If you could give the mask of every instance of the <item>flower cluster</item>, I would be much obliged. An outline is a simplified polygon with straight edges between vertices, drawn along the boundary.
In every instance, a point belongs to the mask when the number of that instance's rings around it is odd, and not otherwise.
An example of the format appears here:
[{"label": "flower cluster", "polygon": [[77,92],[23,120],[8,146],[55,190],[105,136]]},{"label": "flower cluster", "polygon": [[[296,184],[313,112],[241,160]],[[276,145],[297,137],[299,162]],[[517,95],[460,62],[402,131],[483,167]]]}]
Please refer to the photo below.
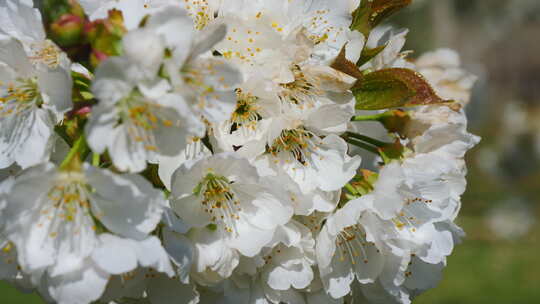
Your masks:
[{"label": "flower cluster", "polygon": [[460,69],[458,56],[451,50],[439,50],[410,61],[402,50],[407,32],[379,25],[383,19],[411,1],[359,0],[115,0],[45,1],[38,11],[30,0],[5,0],[0,7],[0,277],[25,290],[37,290],[45,300],[58,303],[309,303],[409,303],[416,295],[436,285],[447,258],[464,233],[454,223],[466,185],[464,155],[479,139],[467,132],[464,111],[475,78]]}]

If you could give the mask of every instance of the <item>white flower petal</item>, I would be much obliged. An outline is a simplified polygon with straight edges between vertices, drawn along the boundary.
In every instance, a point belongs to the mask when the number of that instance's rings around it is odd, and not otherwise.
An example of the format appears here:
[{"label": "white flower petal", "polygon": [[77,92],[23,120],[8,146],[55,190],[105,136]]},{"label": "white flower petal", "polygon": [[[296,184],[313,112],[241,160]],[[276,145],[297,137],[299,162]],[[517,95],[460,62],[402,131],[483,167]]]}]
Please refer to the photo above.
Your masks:
[{"label": "white flower petal", "polygon": [[131,240],[118,237],[105,233],[99,236],[100,243],[98,247],[93,251],[92,256],[93,261],[102,269],[108,273],[113,274],[122,274],[134,270],[138,264],[137,254],[133,250],[133,245]]},{"label": "white flower petal", "polygon": [[151,184],[140,176],[136,175],[116,175],[107,170],[103,170],[87,166],[87,176],[89,183],[96,190],[91,195],[91,204],[94,215],[110,230],[123,236],[141,240],[155,228],[161,218],[165,202],[163,194],[159,191],[153,188]]},{"label": "white flower petal", "polygon": [[179,276],[180,281],[185,284],[189,283],[189,275],[193,261],[194,249],[192,244],[190,240],[185,236],[173,231],[168,229],[163,229],[163,238],[164,246],[166,250],[174,264],[178,267],[177,272]]},{"label": "white flower petal", "polygon": [[163,37],[155,34],[155,32],[147,28],[144,28],[130,31],[124,35],[122,42],[123,50],[126,57],[132,62],[140,65],[145,68],[145,70],[147,77],[153,77],[157,73],[164,55],[165,49],[165,43]]},{"label": "white flower petal", "polygon": [[99,100],[108,104],[111,104],[121,99],[129,94],[134,87],[136,85],[130,81],[127,75],[133,70],[133,65],[126,57],[111,57],[100,64],[95,73],[95,79],[92,85],[92,91]]},{"label": "white flower petal", "polygon": [[0,6],[1,31],[11,36],[28,44],[33,42],[45,40],[45,33],[40,12],[36,9],[21,1],[5,0]]},{"label": "white flower petal", "polygon": [[192,195],[177,199],[171,199],[171,207],[180,218],[188,225],[192,227],[203,227],[211,223],[211,214],[204,210],[208,208],[208,207],[203,206],[198,196]]},{"label": "white flower petal", "polygon": [[142,241],[135,243],[134,251],[137,255],[139,265],[143,267],[149,268],[166,274],[170,277],[174,276],[174,272],[167,253],[162,246],[161,242],[158,238],[154,236],[150,236]]},{"label": "white flower petal", "polygon": [[55,301],[60,304],[86,304],[97,300],[103,292],[109,279],[108,275],[94,266],[91,262],[87,262],[84,268],[69,274],[62,275],[57,277],[52,277],[47,279],[48,292]]},{"label": "white flower petal", "polygon": [[48,102],[43,105],[48,108],[52,109],[55,113],[63,119],[63,114],[72,107],[72,85],[73,87],[71,72],[69,69],[57,68],[58,69],[42,68],[44,69],[39,69],[37,74],[39,87]]},{"label": "white flower petal", "polygon": [[227,241],[227,243],[231,248],[235,248],[243,255],[250,257],[252,257],[259,253],[261,249],[271,241],[273,237],[273,230],[269,230],[261,229],[244,221],[238,221],[236,224],[236,231],[238,234],[238,236],[234,238]]},{"label": "white flower petal", "polygon": [[383,219],[389,219],[395,217],[405,204],[406,198],[400,193],[398,191],[405,188],[405,178],[403,170],[398,162],[393,162],[381,168],[379,179],[375,182],[373,194],[375,199],[373,203],[375,209]]}]

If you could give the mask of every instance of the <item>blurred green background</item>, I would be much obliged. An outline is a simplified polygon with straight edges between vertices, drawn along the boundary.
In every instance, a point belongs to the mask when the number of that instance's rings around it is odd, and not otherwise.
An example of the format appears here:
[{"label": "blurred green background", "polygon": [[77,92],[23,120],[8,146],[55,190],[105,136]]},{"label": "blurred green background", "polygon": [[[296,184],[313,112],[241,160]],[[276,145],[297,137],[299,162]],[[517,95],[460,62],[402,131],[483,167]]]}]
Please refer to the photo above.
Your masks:
[{"label": "blurred green background", "polygon": [[[471,131],[483,137],[482,143],[468,154],[469,178],[468,189],[463,198],[463,206],[458,222],[468,234],[464,242],[456,247],[454,254],[450,257],[440,285],[417,298],[414,304],[529,304],[540,303],[540,217],[540,0],[414,0],[411,6],[389,20],[396,26],[410,28],[406,49],[415,50],[414,56],[439,47],[451,47],[461,54],[463,67],[479,77],[468,112]],[[36,294],[26,295],[0,281],[1,303],[43,303]]]},{"label": "blurred green background", "polygon": [[448,265],[439,286],[419,296],[413,304],[529,304],[540,303],[540,207],[540,0],[413,0],[413,5],[394,17],[391,22],[398,26],[410,28],[406,49],[414,50],[416,54],[442,47],[447,47],[457,50],[461,55],[463,67],[479,77],[471,102],[467,109],[470,131],[483,137],[480,144],[467,155],[469,171],[467,191],[463,197],[463,204],[458,222],[468,234],[464,242],[456,247],[453,255],[448,258]]}]

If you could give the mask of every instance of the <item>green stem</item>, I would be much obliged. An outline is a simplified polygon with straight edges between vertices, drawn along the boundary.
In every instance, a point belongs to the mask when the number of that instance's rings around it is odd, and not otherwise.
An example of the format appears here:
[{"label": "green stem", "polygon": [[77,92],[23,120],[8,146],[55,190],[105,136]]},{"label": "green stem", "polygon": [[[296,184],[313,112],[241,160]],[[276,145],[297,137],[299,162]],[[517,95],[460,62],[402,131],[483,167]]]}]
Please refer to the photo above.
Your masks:
[{"label": "green stem", "polygon": [[391,144],[363,135],[351,132],[347,132],[346,131],[345,136],[354,138],[355,139],[367,142],[368,143],[378,147],[383,147]]},{"label": "green stem", "polygon": [[95,167],[99,167],[100,163],[100,155],[97,153],[93,153],[92,156],[92,165]]},{"label": "green stem", "polygon": [[55,128],[54,129],[57,134],[58,135],[70,146],[72,146],[73,143],[71,139],[67,133],[66,132],[64,127],[59,126],[55,126]]},{"label": "green stem", "polygon": [[371,115],[361,115],[355,116],[351,118],[351,121],[379,121],[384,118],[388,116],[388,113],[386,112],[383,113]]},{"label": "green stem", "polygon": [[379,151],[378,151],[377,147],[372,146],[363,142],[361,142],[352,138],[350,138],[346,137],[345,140],[349,143],[356,146],[378,155],[379,155]]},{"label": "green stem", "polygon": [[84,160],[89,152],[89,148],[88,147],[85,139],[83,135],[81,135],[75,142],[65,158],[60,165],[60,169],[66,169],[72,164],[74,160],[78,158],[79,162],[80,161]]}]

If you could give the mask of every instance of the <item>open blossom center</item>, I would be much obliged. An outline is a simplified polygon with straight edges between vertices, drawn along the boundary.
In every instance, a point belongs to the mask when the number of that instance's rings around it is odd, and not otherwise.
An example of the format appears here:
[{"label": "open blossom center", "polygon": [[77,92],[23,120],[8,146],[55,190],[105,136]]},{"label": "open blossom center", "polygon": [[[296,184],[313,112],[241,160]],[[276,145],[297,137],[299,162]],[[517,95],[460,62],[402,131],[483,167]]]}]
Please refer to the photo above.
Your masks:
[{"label": "open blossom center", "polygon": [[416,227],[424,223],[415,215],[413,211],[410,207],[414,204],[429,204],[433,201],[420,198],[415,198],[411,199],[407,199],[405,203],[405,207],[391,220],[399,231],[406,229],[410,232],[415,232],[417,231]]},{"label": "open blossom center", "polygon": [[332,25],[328,22],[330,10],[328,9],[322,9],[314,12],[314,13],[309,20],[308,24],[306,25],[311,34],[307,37],[315,43],[319,43],[327,41],[328,39],[332,39],[332,42],[337,42],[336,37],[345,31],[345,27],[337,27]]},{"label": "open blossom center", "polygon": [[231,182],[226,177],[213,174],[214,173],[209,172],[198,185],[193,192],[202,198],[201,202],[203,210],[210,215],[212,223],[219,224],[226,231],[231,233],[235,231],[236,221],[240,219],[238,212],[241,211],[240,204],[234,192],[231,188]]},{"label": "open blossom center", "polygon": [[282,89],[278,96],[282,102],[302,107],[305,105],[310,107],[314,106],[317,99],[323,95],[320,85],[318,80],[303,72],[300,66],[294,64],[291,70],[294,74],[295,80],[292,82],[279,84]]},{"label": "open blossom center", "polygon": [[0,81],[0,92],[4,93],[0,97],[0,118],[8,116],[14,113],[19,114],[35,105],[40,106],[43,102],[36,79],[34,77],[29,79],[18,79],[16,83],[5,84]]},{"label": "open blossom center", "polygon": [[[12,242],[8,242],[0,245],[0,261],[3,261],[6,265],[12,264],[17,262],[15,257],[13,255],[15,247],[13,243]],[[17,266],[17,269],[20,270],[20,266]]]},{"label": "open blossom center", "polygon": [[258,98],[250,93],[243,92],[240,88],[236,90],[237,98],[237,103],[236,108],[232,114],[230,120],[232,124],[232,128],[237,129],[241,127],[245,127],[254,130],[256,127],[257,121],[261,118],[257,111],[258,109],[257,102]]},{"label": "open blossom center", "polygon": [[263,257],[263,259],[265,263],[265,265],[272,264],[273,260],[275,260],[278,256],[282,254],[284,250],[282,249],[287,248],[282,244],[278,244],[269,254]]},{"label": "open blossom center", "polygon": [[197,30],[201,30],[207,26],[214,18],[214,13],[210,11],[209,5],[207,0],[184,0],[186,10],[188,11],[188,15],[192,17],[194,21],[195,27]]},{"label": "open blossom center", "polygon": [[339,233],[336,239],[336,243],[340,261],[343,262],[347,260],[353,265],[355,265],[359,259],[364,263],[368,263],[367,248],[369,246],[374,246],[373,242],[366,242],[366,232],[357,224],[345,228]]},{"label": "open blossom center", "polygon": [[316,147],[312,140],[314,136],[311,132],[301,127],[294,129],[283,130],[280,135],[274,140],[272,145],[269,148],[269,152],[276,157],[284,152],[287,153],[286,161],[289,161],[290,156],[303,165],[307,165],[307,158],[311,155],[311,151],[316,148]]},{"label": "open blossom center", "polygon": [[38,63],[42,63],[53,69],[59,67],[62,52],[54,43],[46,39],[44,42],[32,45],[31,47],[32,51],[32,56],[28,57],[34,64]]},{"label": "open blossom center", "polygon": [[[320,230],[322,226],[325,219],[325,215],[320,212],[316,211],[311,214],[306,216],[299,216],[298,215],[297,220],[305,226],[312,232],[317,234]],[[290,196],[291,200],[295,204],[297,203],[298,199],[295,194]]]},{"label": "open blossom center", "polygon": [[[216,91],[216,87],[212,84],[208,82],[208,79],[217,74],[218,74],[218,70],[223,63],[214,61],[201,63],[198,63],[197,68],[195,68],[188,66],[183,68],[182,72],[184,83],[192,90],[193,96],[196,96],[197,100],[197,106],[201,109],[215,106],[211,103],[208,103],[208,99],[214,99],[218,100],[219,96]],[[226,83],[226,79],[224,77],[220,77],[215,79],[220,86],[225,89],[229,89],[229,85]]]},{"label": "open blossom center", "polygon": [[120,119],[119,123],[126,124],[128,133],[134,142],[145,142],[145,149],[152,151],[157,151],[157,145],[153,131],[161,126],[172,127],[175,122],[160,115],[159,105],[150,103],[137,93],[134,93],[119,102],[120,114]]},{"label": "open blossom center", "polygon": [[59,173],[54,185],[47,194],[50,204],[44,205],[41,211],[42,216],[37,227],[47,227],[50,238],[55,238],[65,228],[64,223],[72,223],[72,232],[75,236],[80,233],[82,227],[90,216],[90,208],[88,190],[83,174],[75,172]]}]

